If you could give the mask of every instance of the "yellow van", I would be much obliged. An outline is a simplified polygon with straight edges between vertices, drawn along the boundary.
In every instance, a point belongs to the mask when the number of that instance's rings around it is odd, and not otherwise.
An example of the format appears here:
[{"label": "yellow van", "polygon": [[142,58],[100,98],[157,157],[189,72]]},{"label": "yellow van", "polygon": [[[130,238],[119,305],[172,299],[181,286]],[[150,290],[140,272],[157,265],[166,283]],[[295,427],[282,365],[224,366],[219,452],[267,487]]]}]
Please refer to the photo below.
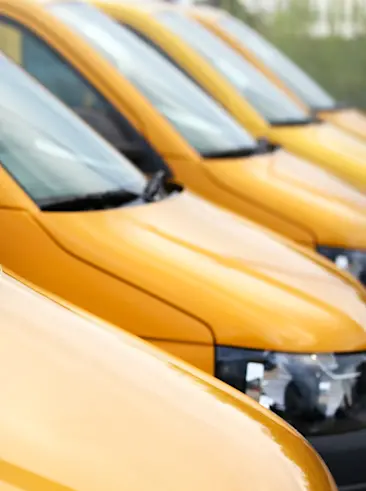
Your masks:
[{"label": "yellow van", "polygon": [[[46,90],[5,57],[0,56],[0,259],[4,266],[36,285],[91,313],[143,338],[221,379],[274,411],[301,431],[321,453],[340,484],[366,483],[366,469],[363,464],[366,451],[366,411],[363,367],[366,361],[366,316],[365,289],[350,275],[341,273],[331,262],[293,243],[169,183],[165,185],[157,173],[150,181]],[[22,314],[28,316],[24,303],[18,303]],[[69,41],[75,43],[70,32]]]},{"label": "yellow van", "polygon": [[[133,161],[144,173],[151,174],[163,169],[171,171],[175,179],[203,197],[274,230],[308,247],[319,251],[366,283],[366,197],[350,186],[314,164],[298,158],[282,150],[261,149],[251,136],[196,85],[134,34],[85,4],[44,4],[43,8],[20,1],[16,3],[1,1],[0,41],[2,49]],[[64,22],[51,15],[50,8],[64,16],[90,37],[86,40],[71,31]]]},{"label": "yellow van", "polygon": [[[345,179],[366,193],[366,144],[360,139],[328,123],[322,123],[300,107],[250,63],[223,41],[191,17],[191,11],[185,7],[179,7],[162,2],[140,2],[97,0],[92,0],[94,4],[138,34],[190,76],[224,107],[248,130],[258,138],[266,138],[273,144],[282,146],[294,154],[309,160]],[[84,32],[90,40],[95,39],[94,35]],[[79,26],[73,25],[79,31],[83,29]],[[65,16],[63,20],[71,20]]]},{"label": "yellow van", "polygon": [[242,489],[244,478],[246,491],[337,491],[333,480],[325,466],[305,440],[280,419],[228,386],[124,333],[49,299],[7,274],[0,276],[0,355],[2,368],[0,377],[2,394],[0,409],[0,491],[22,490],[27,491],[140,491],[145,490],[168,491],[237,490]]},{"label": "yellow van", "polygon": [[362,138],[366,138],[366,117],[361,111],[338,102],[313,79],[282,52],[257,32],[223,10],[210,7],[194,7],[191,14],[205,26],[220,37],[249,61],[275,84],[289,95],[296,102],[323,120],[331,123]]}]

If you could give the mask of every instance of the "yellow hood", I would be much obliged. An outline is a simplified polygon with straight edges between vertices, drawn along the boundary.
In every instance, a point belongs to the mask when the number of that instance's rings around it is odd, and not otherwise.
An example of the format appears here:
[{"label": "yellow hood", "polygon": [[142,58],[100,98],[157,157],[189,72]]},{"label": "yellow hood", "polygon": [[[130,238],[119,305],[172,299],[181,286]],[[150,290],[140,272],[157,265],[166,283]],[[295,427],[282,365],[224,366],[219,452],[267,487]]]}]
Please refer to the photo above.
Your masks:
[{"label": "yellow hood", "polygon": [[346,110],[341,110],[326,112],[321,112],[319,115],[320,118],[333,124],[363,139],[366,139],[366,118],[365,114],[358,110],[354,109],[344,109]]},{"label": "yellow hood", "polygon": [[309,445],[292,429],[253,402],[221,383],[156,350],[129,335],[105,325],[99,325],[74,313],[36,293],[5,274],[0,281],[1,317],[1,340],[0,345],[2,402],[0,408],[0,490],[49,491],[142,491],[150,490],[168,491],[241,490],[244,474],[247,491],[335,491],[332,479]]},{"label": "yellow hood", "polygon": [[222,344],[289,351],[352,351],[366,348],[366,306],[360,297],[360,292],[330,263],[309,252],[299,253],[300,247],[235,215],[215,207],[189,193],[184,193],[155,204],[100,212],[74,213],[40,213],[37,218],[61,247],[78,258],[156,296],[201,320],[212,328],[217,343]]},{"label": "yellow hood", "polygon": [[[366,195],[337,177],[312,163],[281,150],[264,156],[248,159],[213,159],[204,161],[204,169],[210,180],[222,189],[229,192],[242,200],[244,209],[258,209],[269,214],[268,222],[276,229],[276,219],[280,219],[298,230],[299,242],[301,242],[301,230],[312,238],[313,246],[320,245],[366,249]],[[253,213],[253,219],[258,219]]]},{"label": "yellow hood", "polygon": [[308,160],[318,162],[325,169],[330,171],[349,182],[366,194],[366,144],[358,138],[328,123],[321,123],[306,126],[280,127],[272,127],[270,131],[270,136],[273,141],[282,145],[289,151],[308,159]]}]

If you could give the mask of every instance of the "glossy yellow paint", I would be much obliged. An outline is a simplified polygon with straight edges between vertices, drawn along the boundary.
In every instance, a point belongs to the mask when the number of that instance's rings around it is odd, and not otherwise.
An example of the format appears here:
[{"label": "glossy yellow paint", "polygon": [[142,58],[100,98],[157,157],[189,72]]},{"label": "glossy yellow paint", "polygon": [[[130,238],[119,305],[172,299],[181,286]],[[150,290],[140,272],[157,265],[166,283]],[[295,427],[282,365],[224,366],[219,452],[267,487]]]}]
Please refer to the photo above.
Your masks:
[{"label": "glossy yellow paint", "polygon": [[[0,242],[0,257],[5,265],[41,287],[119,326],[128,325],[134,334],[159,343],[164,343],[175,353],[184,348],[173,344],[187,343],[195,349],[186,354],[188,360],[213,374],[214,343],[237,346],[299,352],[352,351],[366,349],[366,309],[362,290],[350,284],[331,264],[307,251],[269,234],[251,224],[212,206],[184,192],[180,197],[151,205],[100,212],[76,213],[43,213],[31,203],[24,209],[0,207],[0,224],[3,236],[10,239]],[[19,188],[13,197],[17,200],[22,194]],[[200,295],[191,295],[197,288]],[[5,182],[3,170],[0,179]]]},{"label": "glossy yellow paint", "polygon": [[247,60],[251,62],[254,66],[269,78],[276,86],[282,90],[300,106],[304,109],[307,110],[307,105],[302,102],[300,98],[296,96],[278,76],[261,60],[243,43],[238,41],[228,30],[223,28],[220,22],[223,18],[231,17],[229,13],[221,9],[213,7],[194,7],[189,10],[190,15],[204,26],[226,42],[227,43]]},{"label": "glossy yellow paint", "polygon": [[[322,169],[317,165],[294,156],[283,150],[267,155],[245,158],[208,159],[202,156],[190,146],[174,128],[143,96],[136,88],[83,40],[38,5],[20,1],[16,3],[1,1],[0,5],[5,15],[35,32],[72,65],[98,92],[104,96],[119,113],[125,116],[152,145],[169,165],[178,180],[199,195],[307,246],[313,248],[318,244],[351,248],[366,248],[366,197],[350,185]],[[154,21],[148,23],[140,8],[118,3],[108,4],[104,7],[126,19],[143,19],[139,24],[160,33]],[[22,58],[19,39],[15,38],[14,29],[9,37],[3,37],[3,50],[17,62]],[[304,147],[311,146],[307,140],[315,140],[309,129],[301,132]],[[163,31],[163,37],[173,45],[177,43],[179,48],[182,43]],[[343,147],[339,143],[338,152],[342,153]],[[330,132],[329,128],[323,128],[322,132]],[[296,133],[297,129],[287,130]],[[289,134],[288,141],[294,137]],[[329,158],[333,155],[330,149]]]},{"label": "glossy yellow paint", "polygon": [[344,130],[364,139],[366,139],[366,117],[364,113],[356,109],[345,109],[341,110],[326,112],[321,112],[317,115],[324,120],[329,122]]},{"label": "glossy yellow paint", "polygon": [[249,399],[220,382],[132,336],[67,305],[63,305],[42,295],[4,272],[0,277],[0,305],[1,339],[0,346],[2,403],[0,407],[0,491],[120,491],[121,487],[133,491],[144,491],[148,488],[162,491],[241,489],[244,472],[248,490],[289,491],[335,491],[336,487],[326,467],[307,442],[281,420]]},{"label": "glossy yellow paint", "polygon": [[[257,137],[266,137],[272,142],[280,145],[297,156],[310,160],[335,175],[349,182],[365,193],[366,189],[366,144],[359,139],[330,124],[287,127],[275,127],[270,125],[223,75],[218,72],[207,60],[171,31],[166,28],[155,17],[155,13],[178,8],[158,2],[134,3],[121,1],[95,0],[94,3],[116,19],[136,29],[152,40],[172,58],[239,121],[248,130]],[[183,12],[193,17],[190,9],[182,8]]]},{"label": "glossy yellow paint", "polygon": [[[0,222],[0,258],[4,265],[35,284],[92,313],[181,356],[210,373],[214,372],[214,353],[216,344],[293,352],[361,351],[366,349],[366,318],[365,291],[357,282],[311,251],[236,215],[215,206],[186,190],[155,203],[124,206],[109,210],[49,212],[41,210],[4,168],[0,167]],[[84,73],[89,73],[88,79],[123,111],[125,97],[137,122],[143,113],[146,120],[160,122],[155,111],[135,89],[118,75],[113,68],[85,43],[35,4],[0,0],[1,12],[29,26]],[[304,164],[306,176],[309,171],[307,164],[292,157],[287,162],[277,153],[269,159],[265,156],[254,160],[236,159],[229,163],[236,176],[236,166],[252,168],[253,180],[263,172],[289,192],[300,195],[307,188],[320,204],[324,201],[322,187],[333,181],[314,168],[318,181],[312,178],[304,188],[294,188],[298,173]],[[51,106],[60,119],[57,128],[71,127],[80,141],[91,138],[97,154],[107,151],[116,168],[128,165],[125,161],[42,88],[4,57],[2,62],[12,66],[15,73],[12,81],[21,76],[24,90],[30,83],[34,100],[30,106],[39,125],[41,108]],[[362,211],[366,198],[341,183],[335,183],[330,201],[341,210],[349,210],[344,216],[364,218]],[[184,142],[161,117],[161,128],[147,126],[147,131],[175,134],[182,150],[181,161],[190,163]],[[225,161],[211,162],[232,194],[239,191],[240,181],[235,192]],[[353,244],[362,243],[365,235],[354,227]],[[192,157],[192,169],[204,165],[188,145]],[[331,234],[335,224],[324,222],[324,227]],[[37,99],[44,101],[37,111]],[[52,124],[46,128],[52,137]],[[300,166],[295,173],[290,169]]]},{"label": "glossy yellow paint", "polygon": [[[272,81],[278,87],[286,93],[298,104],[305,109],[309,109],[305,102],[299,98],[289,86],[262,60],[246,45],[229,32],[229,30],[224,28],[221,22],[225,17],[231,16],[223,10],[212,8],[195,8],[190,11],[192,16],[226,42]],[[317,113],[321,119],[357,136],[366,139],[366,116],[360,111],[356,109],[338,109],[329,111],[321,111]]]}]

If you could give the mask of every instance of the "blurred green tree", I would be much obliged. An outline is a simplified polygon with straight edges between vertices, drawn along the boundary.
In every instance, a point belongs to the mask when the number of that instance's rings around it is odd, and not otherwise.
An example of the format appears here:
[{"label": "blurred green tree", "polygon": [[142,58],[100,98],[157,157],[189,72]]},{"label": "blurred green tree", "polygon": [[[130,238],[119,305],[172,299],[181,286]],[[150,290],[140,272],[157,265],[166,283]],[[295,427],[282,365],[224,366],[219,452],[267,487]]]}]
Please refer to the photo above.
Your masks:
[{"label": "blurred green tree", "polygon": [[222,8],[226,10],[236,17],[242,20],[250,25],[255,28],[261,30],[264,28],[262,20],[262,17],[251,12],[245,8],[245,4],[241,1],[237,0],[208,0],[204,3],[209,3]]},{"label": "blurred green tree", "polygon": [[[273,13],[250,13],[245,7],[245,0],[215,0],[220,6],[250,25],[259,31],[288,55],[340,101],[345,101],[362,108],[366,108],[366,66],[364,53],[366,53],[366,0],[329,0],[320,2],[316,0],[273,0],[275,7]],[[257,0],[259,6],[262,0]]]},{"label": "blurred green tree", "polygon": [[[309,32],[310,27],[316,21],[316,13],[312,7],[312,3],[311,0],[288,0],[284,2],[277,0],[277,4],[273,15],[267,18],[267,28],[275,31],[276,32],[280,32],[284,35],[302,35]],[[302,22],[298,22],[300,18]]]}]

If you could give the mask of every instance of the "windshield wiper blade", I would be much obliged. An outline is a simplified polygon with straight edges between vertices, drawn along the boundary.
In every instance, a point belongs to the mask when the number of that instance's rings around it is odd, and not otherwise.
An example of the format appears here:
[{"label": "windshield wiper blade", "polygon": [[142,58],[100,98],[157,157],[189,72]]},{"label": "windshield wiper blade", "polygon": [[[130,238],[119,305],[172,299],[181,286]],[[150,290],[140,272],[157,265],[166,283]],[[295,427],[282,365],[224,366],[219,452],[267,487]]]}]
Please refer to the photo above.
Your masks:
[{"label": "windshield wiper blade", "polygon": [[323,106],[325,107],[318,106],[314,106],[311,108],[312,112],[313,115],[317,117],[318,113],[324,112],[327,113],[332,113],[338,111],[350,109],[352,109],[353,106],[346,102],[337,102],[330,106]]},{"label": "windshield wiper blade", "polygon": [[38,200],[38,205],[42,211],[79,211],[98,210],[115,208],[140,198],[138,194],[122,189],[98,193],[92,193],[84,195],[72,195],[61,197]]},{"label": "windshield wiper blade", "polygon": [[274,144],[269,141],[267,137],[262,137],[257,140],[257,145],[249,147],[245,147],[238,149],[212,153],[202,155],[206,158],[216,159],[248,157],[252,156],[265,154],[272,153],[276,150],[280,148],[280,145]]},{"label": "windshield wiper blade", "polygon": [[244,147],[236,149],[211,152],[205,152],[202,156],[207,159],[218,159],[247,157],[254,155],[256,152],[257,148],[255,145],[250,147]]},{"label": "windshield wiper blade", "polygon": [[282,127],[286,126],[290,127],[299,126],[307,126],[313,124],[315,124],[321,122],[315,115],[312,115],[307,118],[306,118],[295,120],[290,119],[277,121],[278,120],[273,120],[269,121],[270,125],[276,127]]},{"label": "windshield wiper blade", "polygon": [[265,154],[272,153],[280,148],[280,145],[270,142],[267,137],[262,137],[257,140],[258,145],[257,146],[256,155],[261,155]]},{"label": "windshield wiper blade", "polygon": [[165,181],[168,173],[164,170],[159,170],[154,174],[148,182],[144,190],[142,195],[142,199],[146,202],[153,202],[157,201],[165,190]]}]

